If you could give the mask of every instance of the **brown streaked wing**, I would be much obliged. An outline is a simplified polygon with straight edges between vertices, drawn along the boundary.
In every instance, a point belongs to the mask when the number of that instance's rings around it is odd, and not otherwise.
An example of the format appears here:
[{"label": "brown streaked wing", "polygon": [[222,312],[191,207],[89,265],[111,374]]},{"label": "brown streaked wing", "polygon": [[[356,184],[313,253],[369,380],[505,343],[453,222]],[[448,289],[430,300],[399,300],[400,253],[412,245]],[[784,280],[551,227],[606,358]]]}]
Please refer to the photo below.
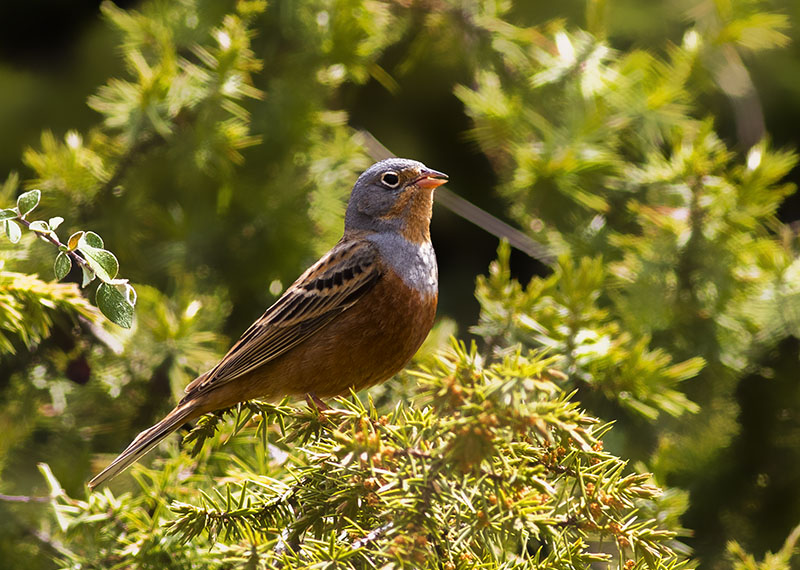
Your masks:
[{"label": "brown streaked wing", "polygon": [[377,283],[382,274],[382,270],[377,260],[377,249],[368,241],[351,241],[338,244],[306,272],[255,322],[245,332],[219,363],[202,378],[198,384],[192,383],[185,390],[193,395],[207,391],[232,380],[263,365],[287,351],[322,328],[338,315],[350,307]]}]

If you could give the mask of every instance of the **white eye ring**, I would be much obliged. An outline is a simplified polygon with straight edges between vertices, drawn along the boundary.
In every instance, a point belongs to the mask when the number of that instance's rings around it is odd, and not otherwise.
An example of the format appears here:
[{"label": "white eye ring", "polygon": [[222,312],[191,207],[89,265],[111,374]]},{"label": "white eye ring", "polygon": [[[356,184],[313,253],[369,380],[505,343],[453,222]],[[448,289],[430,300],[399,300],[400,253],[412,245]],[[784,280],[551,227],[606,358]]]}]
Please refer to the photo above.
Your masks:
[{"label": "white eye ring", "polygon": [[388,171],[383,173],[381,177],[381,181],[386,187],[394,189],[399,186],[400,182],[399,173],[392,171]]}]

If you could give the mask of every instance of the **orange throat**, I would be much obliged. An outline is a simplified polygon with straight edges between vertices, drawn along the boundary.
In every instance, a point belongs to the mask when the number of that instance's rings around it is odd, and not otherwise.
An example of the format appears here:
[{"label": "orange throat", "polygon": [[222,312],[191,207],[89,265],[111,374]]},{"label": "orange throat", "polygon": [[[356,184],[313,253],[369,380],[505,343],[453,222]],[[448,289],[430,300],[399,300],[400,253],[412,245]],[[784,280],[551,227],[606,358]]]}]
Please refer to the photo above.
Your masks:
[{"label": "orange throat", "polygon": [[417,188],[407,192],[399,198],[398,202],[389,214],[392,217],[396,216],[402,218],[405,222],[401,229],[401,235],[411,243],[420,244],[430,241],[430,222],[432,213],[433,197],[433,189],[425,188]]}]

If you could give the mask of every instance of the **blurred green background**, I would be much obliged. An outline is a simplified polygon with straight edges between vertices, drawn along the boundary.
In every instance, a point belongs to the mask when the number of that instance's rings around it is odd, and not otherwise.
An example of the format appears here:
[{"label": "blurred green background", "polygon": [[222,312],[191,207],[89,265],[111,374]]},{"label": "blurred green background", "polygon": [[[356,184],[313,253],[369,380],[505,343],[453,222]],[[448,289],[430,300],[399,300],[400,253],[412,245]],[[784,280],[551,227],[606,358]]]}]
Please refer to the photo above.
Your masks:
[{"label": "blurred green background", "polygon": [[[517,226],[512,200],[496,191],[505,165],[470,132],[476,123],[454,90],[457,85],[476,86],[476,70],[487,64],[492,38],[471,28],[474,4],[436,1],[374,3],[368,14],[352,3],[273,1],[255,22],[251,50],[265,65],[251,77],[264,98],[246,100],[250,130],[261,142],[241,149],[241,162],[210,159],[200,165],[197,151],[211,135],[200,128],[188,127],[184,143],[147,148],[129,167],[136,175],[94,195],[44,188],[43,211],[67,218],[66,225],[97,231],[120,259],[122,275],[139,286],[138,317],[149,331],[124,358],[73,334],[69,326],[60,327],[32,353],[22,348],[0,360],[1,493],[28,495],[43,491],[35,464],[46,460],[69,491],[79,493],[98,451],[112,452],[164,411],[195,370],[210,362],[306,267],[339,236],[342,199],[354,181],[353,174],[370,163],[343,126],[368,130],[397,155],[418,159],[451,175],[450,190]],[[690,491],[690,506],[681,523],[694,533],[686,541],[709,567],[716,567],[727,540],[738,539],[755,554],[777,549],[800,518],[800,391],[797,379],[799,340],[788,333],[735,382],[725,403],[708,398],[703,384],[686,387],[690,397],[707,406],[727,406],[726,417],[736,420],[710,462],[690,467],[663,466],[660,482]],[[33,1],[0,3],[0,177],[14,170],[26,181],[35,175],[22,158],[26,148],[42,149],[44,130],[61,142],[70,129],[87,134],[103,120],[86,102],[111,77],[127,76],[119,32],[101,15],[99,1]],[[749,98],[731,98],[712,71],[694,71],[693,109],[698,117],[710,116],[721,139],[741,158],[764,133],[773,148],[797,148],[800,119],[800,45],[795,43],[743,56],[756,92]],[[619,53],[637,49],[662,56],[708,13],[729,8],[727,1],[509,2],[505,18],[521,28],[559,20],[567,29],[588,28],[599,17],[606,42]],[[479,317],[474,282],[496,256],[497,239],[437,205],[431,229],[440,267],[440,319],[453,319],[462,338]],[[49,567],[47,552],[36,545],[38,506],[0,503],[0,568]],[[660,428],[680,431],[677,420],[660,418],[662,424],[636,439],[637,422],[620,419],[621,429],[635,433],[614,449],[636,461],[651,461]],[[207,40],[201,33],[232,9],[232,2],[200,2],[196,22],[187,22],[176,41],[184,45]],[[16,271],[37,273],[46,280],[53,254],[44,243],[26,244],[28,255],[14,260],[14,247],[3,242],[2,253]],[[787,15],[789,39],[800,33],[800,3],[788,0],[732,3]],[[524,283],[551,270],[514,250],[510,271]],[[791,229],[800,217],[800,196],[785,198],[777,215]],[[320,15],[326,9],[350,10],[335,30]],[[121,9],[166,9],[167,2],[117,2]],[[199,299],[203,308],[197,320],[184,318],[190,305]],[[595,402],[599,414],[615,418],[616,408]],[[783,181],[800,183],[800,169],[795,166]],[[567,209],[553,225],[576,222]]]}]

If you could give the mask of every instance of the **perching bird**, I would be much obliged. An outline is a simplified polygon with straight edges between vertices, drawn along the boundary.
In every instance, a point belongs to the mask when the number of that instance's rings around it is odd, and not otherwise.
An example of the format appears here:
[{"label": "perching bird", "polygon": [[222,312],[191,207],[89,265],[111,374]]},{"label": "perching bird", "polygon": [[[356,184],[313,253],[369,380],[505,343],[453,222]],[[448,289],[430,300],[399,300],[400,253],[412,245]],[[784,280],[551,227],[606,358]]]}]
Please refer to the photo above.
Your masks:
[{"label": "perching bird", "polygon": [[250,399],[278,399],[287,395],[308,395],[315,399],[339,395],[383,382],[403,368],[424,341],[433,324],[438,298],[438,271],[429,232],[434,189],[447,181],[448,177],[416,161],[393,158],[375,163],[356,180],[346,211],[344,235],[336,245],[296,280],[247,330],[215,367],[195,379],[186,388],[186,395],[163,420],[139,434],[117,458],[88,484],[93,489],[130,466],[183,424],[206,413],[226,408]]}]

